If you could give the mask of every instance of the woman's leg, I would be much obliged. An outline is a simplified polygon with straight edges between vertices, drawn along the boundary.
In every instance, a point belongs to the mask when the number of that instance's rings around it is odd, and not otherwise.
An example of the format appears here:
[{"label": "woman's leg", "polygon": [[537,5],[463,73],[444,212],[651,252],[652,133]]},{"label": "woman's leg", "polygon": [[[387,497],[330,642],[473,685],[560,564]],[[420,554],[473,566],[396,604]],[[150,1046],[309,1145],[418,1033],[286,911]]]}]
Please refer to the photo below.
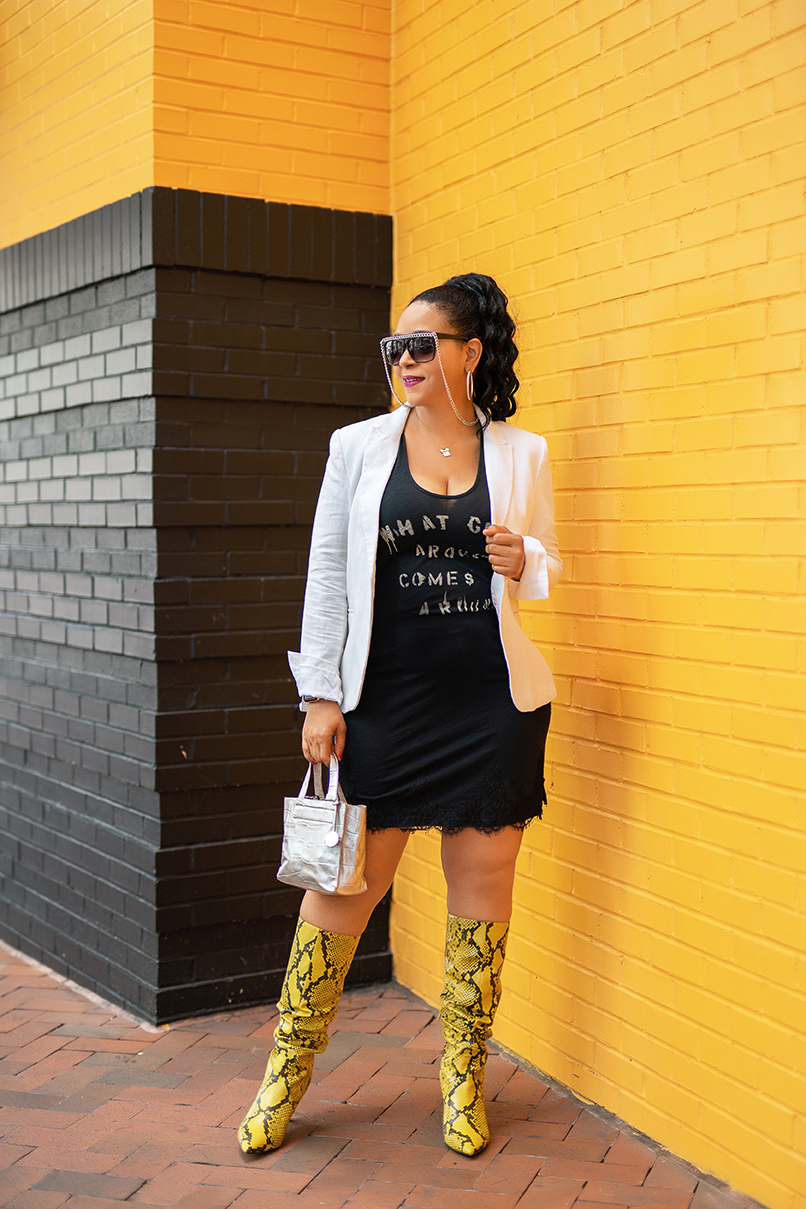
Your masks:
[{"label": "woman's leg", "polygon": [[375,907],[390,887],[407,842],[409,833],[395,829],[366,833],[366,870],[367,892],[353,896],[331,895],[315,891],[305,892],[300,911],[301,919],[323,930],[354,936],[362,934]]},{"label": "woman's leg", "polygon": [[239,1144],[246,1153],[256,1153],[280,1147],[291,1117],[310,1083],[315,1054],[323,1051],[328,1043],[328,1027],[335,1015],[345,979],[361,935],[374,908],[389,888],[407,839],[406,832],[392,831],[367,834],[366,892],[356,896],[337,896],[308,892],[304,898],[278,1006],[281,1015],[263,1082],[239,1130]]},{"label": "woman's leg", "polygon": [[489,835],[470,829],[465,829],[453,835],[442,835],[442,862],[448,890],[447,904],[449,913],[457,917],[500,922],[510,920],[512,911],[512,893],[516,862],[522,839],[522,831],[511,827]]},{"label": "woman's leg", "polygon": [[445,951],[445,978],[440,1014],[446,1041],[439,1074],[444,1105],[443,1134],[447,1146],[462,1154],[475,1155],[490,1141],[484,1105],[484,1068],[487,1052],[485,1041],[490,1034],[501,991],[501,976],[511,912],[515,864],[521,841],[521,832],[511,828],[491,836],[467,829],[453,836],[443,836],[442,857],[448,888],[448,917]]}]

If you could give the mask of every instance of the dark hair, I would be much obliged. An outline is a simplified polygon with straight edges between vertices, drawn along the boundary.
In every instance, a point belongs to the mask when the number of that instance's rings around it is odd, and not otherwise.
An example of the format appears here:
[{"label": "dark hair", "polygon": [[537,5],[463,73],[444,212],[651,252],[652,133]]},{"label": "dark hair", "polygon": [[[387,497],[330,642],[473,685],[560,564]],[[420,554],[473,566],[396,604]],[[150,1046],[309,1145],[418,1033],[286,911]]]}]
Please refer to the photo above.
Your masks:
[{"label": "dark hair", "polygon": [[508,311],[508,299],[492,277],[475,273],[469,273],[450,278],[441,285],[427,289],[411,300],[428,303],[441,311],[457,334],[467,339],[478,338],[484,348],[474,375],[475,403],[489,420],[504,420],[516,413],[515,395],[520,385],[513,368],[519,351],[514,340],[515,324]]}]

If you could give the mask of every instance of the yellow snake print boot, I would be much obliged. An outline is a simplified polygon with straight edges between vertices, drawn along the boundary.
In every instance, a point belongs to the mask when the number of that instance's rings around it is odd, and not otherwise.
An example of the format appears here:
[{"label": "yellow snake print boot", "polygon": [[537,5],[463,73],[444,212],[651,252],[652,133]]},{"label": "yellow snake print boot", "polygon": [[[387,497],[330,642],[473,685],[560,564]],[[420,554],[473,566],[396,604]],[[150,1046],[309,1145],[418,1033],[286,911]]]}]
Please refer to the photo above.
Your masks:
[{"label": "yellow snake print boot", "polygon": [[269,1057],[264,1079],[257,1095],[238,1132],[239,1147],[247,1154],[276,1149],[282,1144],[289,1121],[310,1083],[315,1055],[324,1051],[329,1043],[328,1028],[336,1013],[344,982],[360,937],[327,932],[299,919],[279,1002],[280,1020],[275,1031],[275,1046]]},{"label": "yellow snake print boot", "polygon": [[441,998],[440,1014],[445,1041],[440,1070],[440,1081],[443,1099],[443,1135],[446,1145],[461,1154],[473,1155],[484,1149],[489,1140],[484,1101],[484,1070],[487,1054],[486,1040],[491,1034],[494,1016],[500,999],[501,987],[500,975],[505,955],[509,923],[469,920],[448,915],[445,957],[445,986]]}]

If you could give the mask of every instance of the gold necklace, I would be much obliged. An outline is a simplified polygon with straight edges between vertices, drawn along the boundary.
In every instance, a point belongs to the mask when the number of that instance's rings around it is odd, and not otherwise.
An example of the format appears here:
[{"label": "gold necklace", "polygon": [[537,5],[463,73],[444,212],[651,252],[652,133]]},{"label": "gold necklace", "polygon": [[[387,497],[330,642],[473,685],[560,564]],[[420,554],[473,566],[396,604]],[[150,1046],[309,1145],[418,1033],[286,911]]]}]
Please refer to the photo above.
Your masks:
[{"label": "gold necklace", "polygon": [[[453,444],[457,443],[460,438],[466,434],[460,433],[451,443],[451,445],[438,446],[440,453],[446,458],[451,456],[451,449]],[[419,415],[418,412],[418,419],[422,426],[432,439],[436,440],[437,439]],[[478,425],[478,419],[474,422]]]}]

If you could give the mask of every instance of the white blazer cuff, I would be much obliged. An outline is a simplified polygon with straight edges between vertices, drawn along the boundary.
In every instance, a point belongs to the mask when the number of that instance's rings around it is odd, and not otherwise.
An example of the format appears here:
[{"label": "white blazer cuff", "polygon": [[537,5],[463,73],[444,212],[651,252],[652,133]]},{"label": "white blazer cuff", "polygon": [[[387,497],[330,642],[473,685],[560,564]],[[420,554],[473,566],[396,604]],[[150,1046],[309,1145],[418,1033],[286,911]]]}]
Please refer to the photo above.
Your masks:
[{"label": "white blazer cuff", "polygon": [[524,570],[520,580],[507,579],[509,594],[517,600],[529,600],[546,599],[549,594],[549,584],[547,558],[546,552],[541,542],[535,538],[527,535],[523,537],[525,560]]},{"label": "white blazer cuff", "polygon": [[342,685],[339,670],[332,662],[317,657],[289,651],[287,652],[289,664],[300,696],[316,696],[342,704]]}]

